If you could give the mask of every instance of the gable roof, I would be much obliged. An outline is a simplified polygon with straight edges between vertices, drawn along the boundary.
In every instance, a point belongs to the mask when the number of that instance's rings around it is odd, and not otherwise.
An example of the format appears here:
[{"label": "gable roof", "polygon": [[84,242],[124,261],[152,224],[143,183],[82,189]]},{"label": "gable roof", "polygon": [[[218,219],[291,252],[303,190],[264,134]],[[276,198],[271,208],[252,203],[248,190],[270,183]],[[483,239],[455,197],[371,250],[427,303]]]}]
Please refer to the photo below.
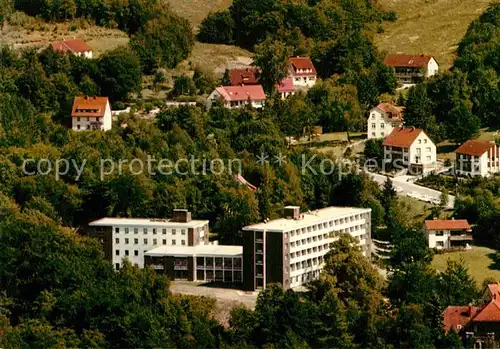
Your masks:
[{"label": "gable roof", "polygon": [[370,112],[377,109],[381,110],[387,114],[391,120],[400,121],[404,120],[403,119],[402,110],[403,112],[404,107],[402,107],[396,106],[390,103],[380,103],[380,104],[370,110]]},{"label": "gable roof", "polygon": [[455,153],[469,155],[480,156],[495,146],[495,143],[486,141],[474,140],[468,140],[455,150]]},{"label": "gable roof", "polygon": [[278,93],[291,92],[295,91],[293,83],[293,80],[290,78],[285,78],[278,83],[276,87],[277,87],[277,91]]},{"label": "gable roof", "polygon": [[[296,56],[298,57],[293,57],[289,59],[289,61],[293,69],[294,73],[294,75],[317,75],[316,69],[315,68],[310,58],[308,57],[304,57]],[[302,72],[298,73],[297,70],[299,69],[304,70],[308,69],[313,71],[311,72]]]},{"label": "gable roof", "polygon": [[265,100],[266,98],[264,91],[261,85],[246,85],[242,86],[222,86],[215,88],[221,95],[224,100],[229,101],[242,101],[251,100],[255,101],[260,100]]},{"label": "gable roof", "polygon": [[231,86],[248,85],[258,85],[257,68],[247,68],[245,69],[233,69],[229,71],[229,77]]},{"label": "gable roof", "polygon": [[83,40],[79,39],[70,39],[62,41],[58,41],[51,43],[51,46],[54,51],[66,53],[66,52],[81,53],[92,51],[92,50]]},{"label": "gable roof", "polygon": [[427,55],[422,55],[424,54],[419,55],[399,54],[391,54],[386,56],[383,63],[388,66],[397,67],[422,67],[427,68],[429,61],[434,57]]},{"label": "gable roof", "polygon": [[72,117],[103,117],[106,111],[106,107],[108,103],[108,97],[96,97],[78,96],[74,98],[72,113]]},{"label": "gable roof", "polygon": [[471,231],[471,228],[467,220],[463,219],[459,219],[455,220],[453,219],[447,220],[436,219],[432,220],[425,220],[425,226],[427,230],[462,230]]},{"label": "gable roof", "polygon": [[411,127],[406,128],[404,127],[398,127],[394,128],[390,135],[385,138],[382,144],[384,146],[392,146],[404,148],[409,148],[420,134],[423,133],[423,130],[417,128]]},{"label": "gable roof", "polygon": [[496,295],[495,294],[495,298],[490,302],[483,307],[473,319],[472,317],[472,322],[500,322],[500,303],[499,305],[500,300],[498,300]]}]

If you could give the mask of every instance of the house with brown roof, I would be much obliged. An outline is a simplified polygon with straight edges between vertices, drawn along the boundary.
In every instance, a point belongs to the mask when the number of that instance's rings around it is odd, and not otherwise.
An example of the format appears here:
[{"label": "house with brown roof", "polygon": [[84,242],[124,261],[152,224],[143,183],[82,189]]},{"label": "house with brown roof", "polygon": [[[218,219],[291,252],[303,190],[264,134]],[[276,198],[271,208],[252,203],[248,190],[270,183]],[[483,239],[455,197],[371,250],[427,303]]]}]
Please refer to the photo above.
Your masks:
[{"label": "house with brown roof", "polygon": [[255,108],[262,108],[265,102],[266,96],[264,91],[261,85],[245,85],[241,86],[219,86],[211,93],[207,99],[207,107],[210,108],[217,103],[221,103],[223,106],[231,109],[236,108],[240,108],[246,106],[251,106]]},{"label": "house with brown roof", "polygon": [[467,220],[463,219],[452,219],[446,220],[439,219],[427,220],[424,223],[425,232],[428,239],[429,248],[443,249],[447,249],[455,247],[466,246],[467,244],[472,242],[472,230]]},{"label": "house with brown roof", "polygon": [[78,96],[74,98],[71,117],[72,117],[72,129],[76,131],[91,130],[101,130],[106,131],[111,129],[112,125],[112,117],[111,108],[108,97],[98,97]]},{"label": "house with brown roof", "polygon": [[80,39],[72,38],[74,39],[70,39],[62,41],[57,41],[50,44],[50,46],[55,52],[62,53],[71,53],[77,56],[88,58],[93,58],[93,52],[86,42]]},{"label": "house with brown roof", "polygon": [[427,136],[423,130],[413,127],[398,127],[393,129],[391,133],[385,138],[382,144],[384,148],[384,163],[389,163],[396,168],[408,168],[408,171],[413,174],[419,174],[430,171],[435,169],[436,165],[436,146],[431,139]]},{"label": "house with brown roof", "polygon": [[480,305],[448,306],[443,313],[443,330],[447,333],[450,331],[454,331],[462,337],[466,348],[498,348],[500,335],[500,288],[498,283],[488,285]]},{"label": "house with brown roof", "polygon": [[384,64],[395,69],[396,78],[398,83],[402,85],[409,84],[414,84],[419,82],[438,73],[439,69],[439,66],[437,62],[433,57],[428,55],[390,54],[384,58]]},{"label": "house with brown roof", "polygon": [[243,69],[233,69],[229,70],[229,81],[231,86],[254,85],[258,85],[259,81],[257,73],[258,73],[258,68],[245,68]]},{"label": "house with brown roof", "polygon": [[369,116],[367,120],[367,138],[372,139],[383,138],[391,133],[394,128],[403,126],[403,118],[402,111],[404,107],[399,107],[389,103],[381,103],[369,111]]},{"label": "house with brown roof", "polygon": [[289,59],[290,64],[289,71],[289,77],[292,78],[293,84],[296,88],[309,88],[315,85],[317,78],[317,73],[315,68],[310,58],[297,56]]},{"label": "house with brown roof", "polygon": [[500,172],[500,147],[493,142],[476,140],[468,140],[455,150],[456,159],[455,166],[455,170],[458,175],[473,176],[481,176],[485,177],[491,175],[491,174]]}]

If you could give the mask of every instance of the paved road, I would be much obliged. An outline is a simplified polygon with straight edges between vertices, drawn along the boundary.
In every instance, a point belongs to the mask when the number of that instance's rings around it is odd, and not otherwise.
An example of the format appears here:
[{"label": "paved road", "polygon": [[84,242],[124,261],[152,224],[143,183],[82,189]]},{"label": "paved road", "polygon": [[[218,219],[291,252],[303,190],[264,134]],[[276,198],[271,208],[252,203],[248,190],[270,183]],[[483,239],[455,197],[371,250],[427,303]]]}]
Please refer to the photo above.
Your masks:
[{"label": "paved road", "polygon": [[[415,198],[422,201],[438,204],[440,201],[441,192],[436,190],[417,185],[406,181],[406,176],[403,176],[392,178],[394,186],[400,195],[401,194]],[[367,173],[373,180],[381,185],[385,182],[387,177],[383,175],[372,173]],[[447,208],[453,208],[454,206],[455,196],[449,195],[448,205]]]}]

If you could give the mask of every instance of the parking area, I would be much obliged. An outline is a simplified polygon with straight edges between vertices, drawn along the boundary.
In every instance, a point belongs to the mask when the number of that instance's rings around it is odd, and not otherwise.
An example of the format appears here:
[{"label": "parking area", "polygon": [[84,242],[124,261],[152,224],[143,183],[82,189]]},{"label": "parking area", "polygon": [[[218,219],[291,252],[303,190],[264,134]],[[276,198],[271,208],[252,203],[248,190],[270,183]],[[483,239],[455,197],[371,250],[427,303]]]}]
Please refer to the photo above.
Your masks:
[{"label": "parking area", "polygon": [[251,309],[255,308],[258,292],[247,292],[240,290],[228,288],[220,288],[206,285],[199,283],[184,281],[171,281],[170,291],[174,293],[202,296],[214,297],[218,302],[235,306],[239,305],[243,305]]}]

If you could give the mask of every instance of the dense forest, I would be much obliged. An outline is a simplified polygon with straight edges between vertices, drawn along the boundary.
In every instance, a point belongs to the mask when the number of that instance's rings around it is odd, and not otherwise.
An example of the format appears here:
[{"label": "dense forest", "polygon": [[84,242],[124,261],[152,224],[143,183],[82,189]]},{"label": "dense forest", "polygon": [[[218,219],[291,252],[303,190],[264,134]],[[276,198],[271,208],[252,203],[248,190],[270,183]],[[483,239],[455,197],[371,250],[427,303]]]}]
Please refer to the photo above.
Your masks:
[{"label": "dense forest", "polygon": [[[305,95],[298,95],[284,101],[272,95],[273,68],[263,71],[270,84],[270,97],[264,110],[213,108],[207,111],[203,106],[162,109],[154,122],[131,115],[120,115],[110,132],[74,132],[66,127],[74,94],[108,95],[114,106],[131,102],[132,95],[140,90],[142,77],[162,67],[172,67],[189,55],[194,38],[189,24],[156,1],[69,1],[14,1],[15,8],[48,20],[87,18],[99,25],[118,27],[131,35],[131,44],[91,60],[56,54],[50,51],[0,49],[0,285],[0,348],[133,348],[137,347],[222,348],[262,347],[273,348],[458,348],[461,344],[457,336],[442,334],[440,315],[445,306],[472,303],[479,299],[479,289],[463,266],[451,263],[446,271],[439,274],[429,266],[432,256],[418,223],[398,197],[389,180],[382,189],[364,174],[351,171],[339,162],[322,175],[328,155],[317,154],[306,146],[288,147],[284,136],[298,136],[313,125],[321,124],[328,130],[362,130],[365,110],[378,102],[380,94],[395,91],[394,73],[384,66],[367,32],[384,20],[394,20],[394,14],[383,12],[370,1],[309,1],[300,3],[275,1],[234,1],[229,11],[209,15],[202,25],[199,40],[232,43],[255,50],[256,59],[265,62],[267,57],[279,57],[278,63],[291,55],[311,54],[322,80]],[[168,280],[148,269],[140,270],[128,264],[117,273],[104,259],[97,242],[83,233],[88,222],[104,216],[129,217],[169,217],[174,208],[189,208],[195,218],[211,220],[211,230],[223,244],[241,243],[241,226],[279,216],[288,203],[311,209],[340,205],[372,208],[373,232],[395,243],[390,262],[393,271],[385,281],[376,268],[360,253],[349,236],[341,236],[326,259],[326,264],[320,280],[310,285],[310,292],[285,291],[277,284],[260,293],[255,310],[238,308],[233,311],[227,329],[213,319],[214,300],[170,294]],[[240,184],[229,171],[196,175],[187,166],[182,173],[159,174],[128,167],[102,176],[101,159],[147,162],[148,157],[176,161],[193,157],[200,159],[242,160],[242,175],[259,189],[254,191]],[[470,77],[455,71],[418,89],[461,93],[469,90]],[[59,158],[74,161],[83,171],[73,167],[59,177],[55,173],[27,175],[23,170],[26,159],[34,160],[26,169],[35,173],[37,160],[48,159],[52,170]],[[214,82],[199,73],[192,79],[178,79],[178,90],[207,91]],[[468,118],[474,104],[447,105],[449,111],[460,107]],[[282,167],[274,162],[275,155],[287,159]],[[256,162],[263,153],[269,156],[267,164]],[[442,120],[430,110],[437,124]],[[455,80],[463,89],[455,90]],[[41,170],[46,173],[48,161]],[[195,169],[201,171],[201,161]]]}]

